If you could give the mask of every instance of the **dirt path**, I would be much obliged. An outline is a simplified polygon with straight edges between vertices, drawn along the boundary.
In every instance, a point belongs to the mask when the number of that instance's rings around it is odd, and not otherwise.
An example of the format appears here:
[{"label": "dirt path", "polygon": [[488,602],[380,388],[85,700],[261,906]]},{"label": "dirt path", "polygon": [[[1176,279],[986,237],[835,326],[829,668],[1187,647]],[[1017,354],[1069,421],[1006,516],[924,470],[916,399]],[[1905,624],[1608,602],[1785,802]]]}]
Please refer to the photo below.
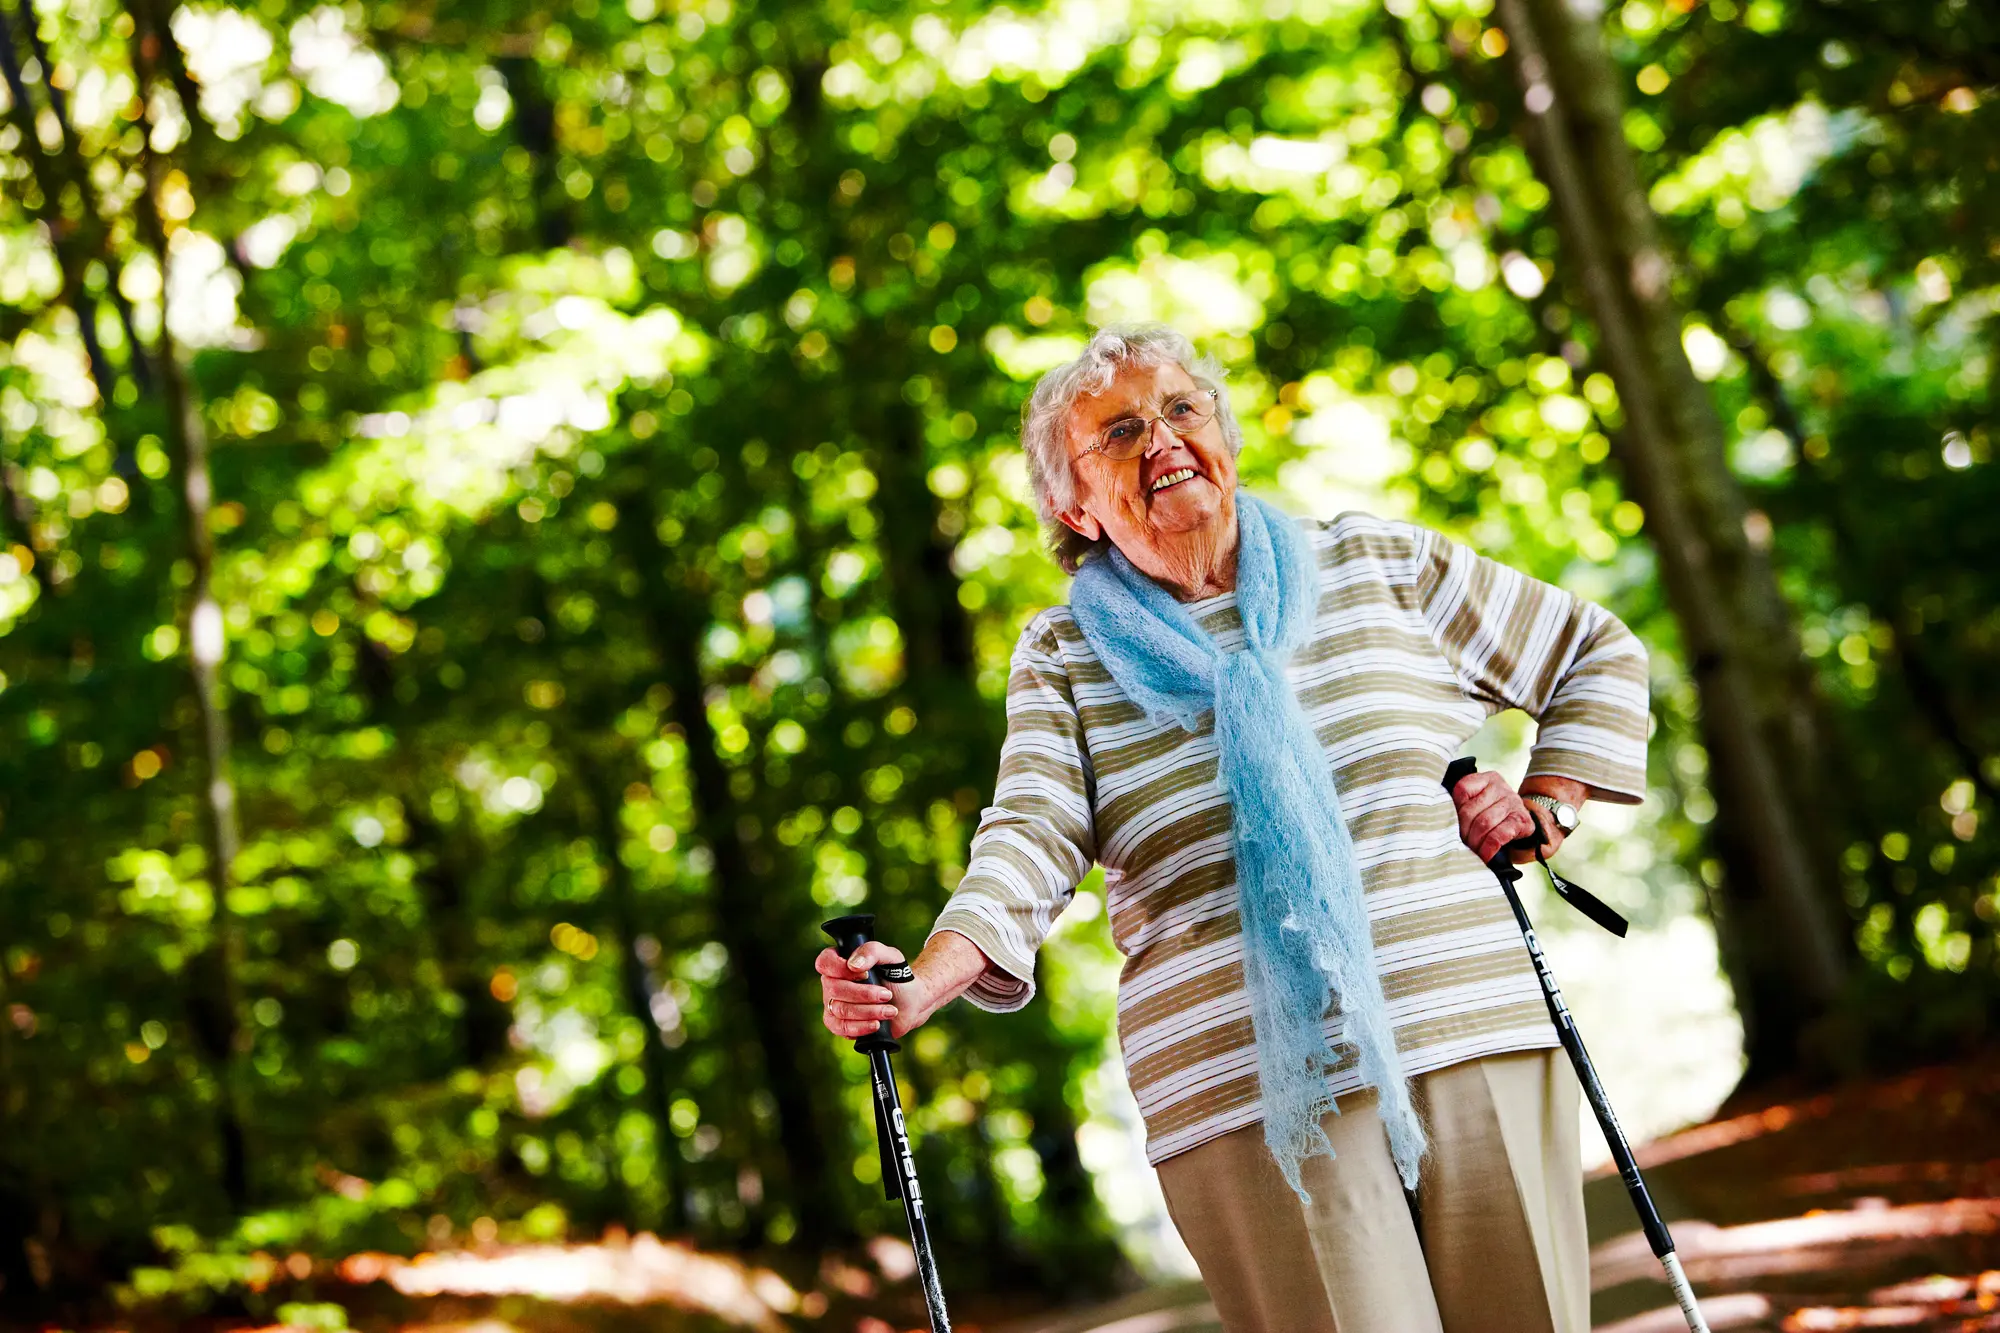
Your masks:
[{"label": "dirt path", "polygon": [[[2000,1059],[1987,1059],[1859,1086],[1726,1118],[1644,1146],[1639,1158],[1715,1329],[2000,1329]],[[1587,1189],[1593,1244],[1594,1312],[1606,1333],[1649,1333],[1680,1328],[1615,1177],[1599,1177]]]},{"label": "dirt path", "polygon": [[[1713,1329],[1795,1333],[1871,1329],[2000,1331],[2000,1053],[1985,1060],[1929,1070],[1730,1116],[1642,1146],[1639,1156]],[[882,1236],[854,1256],[823,1256],[815,1272],[783,1277],[766,1267],[647,1236],[613,1234],[596,1243],[501,1247],[403,1258],[364,1254],[333,1261],[271,1255],[267,1308],[298,1310],[293,1329],[351,1327],[364,1333],[806,1333],[906,1333],[922,1320],[907,1244]],[[1617,1179],[1604,1173],[1586,1184],[1597,1333],[1674,1333],[1683,1328]],[[961,1333],[1218,1333],[1216,1313],[1198,1282],[1151,1289],[1102,1306],[1023,1318],[1024,1292],[953,1304]],[[118,1326],[139,1333],[189,1326],[140,1316]],[[249,1333],[244,1321],[220,1319],[201,1326],[216,1333]]]}]

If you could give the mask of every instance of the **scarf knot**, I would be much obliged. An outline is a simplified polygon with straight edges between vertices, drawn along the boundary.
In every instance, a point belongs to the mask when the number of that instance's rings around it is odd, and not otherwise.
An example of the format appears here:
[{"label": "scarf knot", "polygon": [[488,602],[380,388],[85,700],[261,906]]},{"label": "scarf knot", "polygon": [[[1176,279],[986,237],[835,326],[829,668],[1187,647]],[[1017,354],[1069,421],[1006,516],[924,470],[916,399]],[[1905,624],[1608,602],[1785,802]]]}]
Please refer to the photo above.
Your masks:
[{"label": "scarf knot", "polygon": [[1325,1034],[1328,1009],[1337,1007],[1364,1083],[1374,1088],[1402,1183],[1414,1189],[1426,1142],[1401,1067],[1373,952],[1361,880],[1327,758],[1285,676],[1286,663],[1311,638],[1317,617],[1318,571],[1312,546],[1289,518],[1265,503],[1238,493],[1237,601],[1245,635],[1242,651],[1222,652],[1183,605],[1114,549],[1080,569],[1072,587],[1071,614],[1115,682],[1156,724],[1194,731],[1211,714],[1220,756],[1218,782],[1231,803],[1245,972],[1252,1007],[1265,1139],[1288,1184],[1304,1198],[1301,1167],[1310,1155],[1334,1155],[1320,1119],[1336,1107],[1328,1081],[1338,1062]]}]

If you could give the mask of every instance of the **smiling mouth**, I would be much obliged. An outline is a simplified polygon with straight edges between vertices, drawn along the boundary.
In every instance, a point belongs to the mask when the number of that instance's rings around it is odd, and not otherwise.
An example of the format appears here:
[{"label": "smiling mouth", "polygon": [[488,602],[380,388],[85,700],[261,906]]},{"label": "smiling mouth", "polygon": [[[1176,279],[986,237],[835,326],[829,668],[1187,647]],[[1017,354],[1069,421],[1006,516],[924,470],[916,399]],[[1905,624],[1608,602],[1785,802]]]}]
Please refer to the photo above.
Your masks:
[{"label": "smiling mouth", "polygon": [[1160,476],[1151,486],[1150,493],[1156,493],[1192,479],[1198,475],[1194,469],[1185,467]]}]

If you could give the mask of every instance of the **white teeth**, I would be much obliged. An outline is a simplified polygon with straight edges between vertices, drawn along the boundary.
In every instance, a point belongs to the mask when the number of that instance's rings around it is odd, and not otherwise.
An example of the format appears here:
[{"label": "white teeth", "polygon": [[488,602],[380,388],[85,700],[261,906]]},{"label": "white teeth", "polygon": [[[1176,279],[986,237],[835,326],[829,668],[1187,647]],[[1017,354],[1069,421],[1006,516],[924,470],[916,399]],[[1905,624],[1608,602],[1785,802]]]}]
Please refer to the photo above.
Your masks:
[{"label": "white teeth", "polygon": [[1152,484],[1151,491],[1156,492],[1160,490],[1192,478],[1197,475],[1194,469],[1184,468],[1161,476]]}]

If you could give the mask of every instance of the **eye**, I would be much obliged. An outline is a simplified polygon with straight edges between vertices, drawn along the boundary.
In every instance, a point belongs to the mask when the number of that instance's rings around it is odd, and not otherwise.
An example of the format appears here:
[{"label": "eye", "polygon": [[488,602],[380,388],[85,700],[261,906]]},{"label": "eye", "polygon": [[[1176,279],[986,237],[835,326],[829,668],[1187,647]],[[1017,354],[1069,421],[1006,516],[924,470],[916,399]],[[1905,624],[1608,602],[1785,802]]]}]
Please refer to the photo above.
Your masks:
[{"label": "eye", "polygon": [[1168,404],[1166,415],[1172,420],[1182,420],[1196,413],[1196,406],[1192,399],[1187,397],[1175,398]]},{"label": "eye", "polygon": [[1125,419],[1112,424],[1105,432],[1105,441],[1115,443],[1129,440],[1140,430],[1140,423],[1135,419]]}]

